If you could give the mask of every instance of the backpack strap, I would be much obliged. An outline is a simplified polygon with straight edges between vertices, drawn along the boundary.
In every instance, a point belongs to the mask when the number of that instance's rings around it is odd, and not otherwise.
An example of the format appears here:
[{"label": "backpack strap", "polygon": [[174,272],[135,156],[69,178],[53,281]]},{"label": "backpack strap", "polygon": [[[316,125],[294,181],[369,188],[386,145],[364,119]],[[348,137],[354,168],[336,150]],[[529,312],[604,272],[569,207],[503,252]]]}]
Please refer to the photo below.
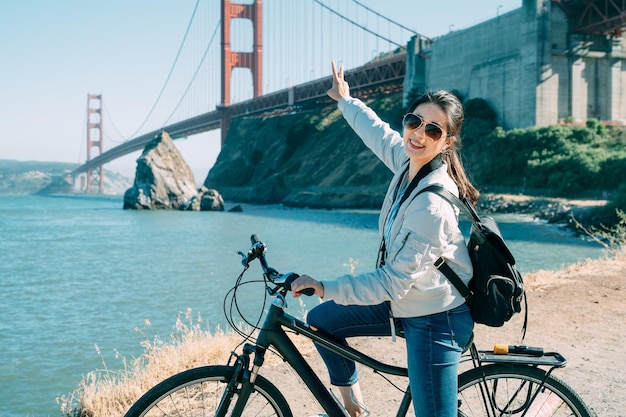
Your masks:
[{"label": "backpack strap", "polygon": [[469,289],[467,286],[454,271],[450,267],[443,257],[439,257],[434,264],[435,268],[442,272],[446,277],[454,286],[457,289],[464,299],[467,299],[471,294]]},{"label": "backpack strap", "polygon": [[446,200],[451,204],[457,207],[467,218],[469,220],[476,225],[480,221],[480,217],[471,204],[469,204],[465,198],[462,200],[452,193],[446,189],[441,185],[430,185],[421,190],[417,194],[425,192],[433,192],[437,194],[441,197]]},{"label": "backpack strap", "polygon": [[[418,195],[424,192],[433,192],[437,194],[454,206],[456,206],[468,219],[474,223],[478,222],[479,218],[472,206],[466,203],[440,185],[431,185],[419,191],[416,195]],[[439,257],[435,262],[434,265],[454,286],[466,300],[471,294],[469,288],[451,268],[443,257]]]}]

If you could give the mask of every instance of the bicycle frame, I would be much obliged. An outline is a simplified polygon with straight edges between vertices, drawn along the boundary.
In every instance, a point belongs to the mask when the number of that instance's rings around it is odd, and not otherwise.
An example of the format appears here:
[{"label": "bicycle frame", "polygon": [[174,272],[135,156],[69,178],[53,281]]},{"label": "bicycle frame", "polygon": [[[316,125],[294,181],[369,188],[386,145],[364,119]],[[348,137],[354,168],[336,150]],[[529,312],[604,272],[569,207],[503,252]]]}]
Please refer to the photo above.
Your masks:
[{"label": "bicycle frame", "polygon": [[[241,379],[242,385],[238,400],[234,410],[243,409],[259,369],[263,364],[265,352],[271,345],[297,373],[328,415],[332,416],[345,415],[345,410],[333,397],[287,335],[285,328],[289,329],[325,347],[342,356],[353,360],[378,372],[397,376],[408,377],[407,368],[387,364],[383,363],[348,346],[342,346],[323,333],[285,312],[285,301],[281,298],[276,298],[270,308],[254,345],[247,344],[242,355],[238,355],[238,361],[249,352],[254,354],[253,366],[250,372],[243,372]],[[396,416],[405,416],[411,401],[410,392],[408,386]]]}]

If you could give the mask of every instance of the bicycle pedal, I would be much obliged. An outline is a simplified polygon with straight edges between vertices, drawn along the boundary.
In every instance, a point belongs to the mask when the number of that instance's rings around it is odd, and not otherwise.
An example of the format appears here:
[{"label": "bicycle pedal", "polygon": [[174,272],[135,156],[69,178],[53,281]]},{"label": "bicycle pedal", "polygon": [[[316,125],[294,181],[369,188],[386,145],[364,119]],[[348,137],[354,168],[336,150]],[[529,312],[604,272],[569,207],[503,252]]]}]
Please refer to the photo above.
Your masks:
[{"label": "bicycle pedal", "polygon": [[362,409],[365,410],[356,417],[367,417],[371,414],[367,406],[359,401],[355,398],[352,391],[350,391],[350,393],[351,401]]}]

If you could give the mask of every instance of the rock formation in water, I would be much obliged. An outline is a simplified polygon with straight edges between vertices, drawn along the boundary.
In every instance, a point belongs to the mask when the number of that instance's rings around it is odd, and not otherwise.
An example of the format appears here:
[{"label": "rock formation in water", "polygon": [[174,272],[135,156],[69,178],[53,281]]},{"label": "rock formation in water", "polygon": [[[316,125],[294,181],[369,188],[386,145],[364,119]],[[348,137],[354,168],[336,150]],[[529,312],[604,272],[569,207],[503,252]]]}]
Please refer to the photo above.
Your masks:
[{"label": "rock formation in water", "polygon": [[163,209],[224,211],[223,198],[216,191],[204,187],[198,191],[195,182],[192,171],[167,133],[162,132],[146,145],[142,154],[138,159],[134,182],[133,186],[124,193],[124,209]]},{"label": "rock formation in water", "polygon": [[198,196],[194,202],[192,209],[194,210],[207,211],[224,211],[224,199],[216,190],[212,189],[208,189],[203,186],[199,191]]}]

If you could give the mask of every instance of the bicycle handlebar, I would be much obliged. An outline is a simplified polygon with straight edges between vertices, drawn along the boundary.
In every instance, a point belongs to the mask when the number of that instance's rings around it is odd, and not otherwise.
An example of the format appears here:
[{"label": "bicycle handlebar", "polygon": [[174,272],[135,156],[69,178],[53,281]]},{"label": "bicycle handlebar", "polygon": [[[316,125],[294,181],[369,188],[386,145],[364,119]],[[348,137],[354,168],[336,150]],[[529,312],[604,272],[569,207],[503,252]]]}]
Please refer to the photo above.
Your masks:
[{"label": "bicycle handlebar", "polygon": [[[280,273],[272,267],[268,266],[265,254],[267,251],[267,246],[260,240],[256,234],[252,234],[250,238],[251,242],[251,246],[247,253],[238,252],[242,257],[242,263],[244,267],[248,267],[250,263],[255,259],[259,259],[265,277],[271,282],[278,286],[271,292],[274,294],[279,291],[280,288],[284,288],[285,291],[291,291],[291,283],[300,276],[296,273],[290,272],[283,274]],[[307,288],[300,293],[310,296],[314,294],[314,288]]]}]

